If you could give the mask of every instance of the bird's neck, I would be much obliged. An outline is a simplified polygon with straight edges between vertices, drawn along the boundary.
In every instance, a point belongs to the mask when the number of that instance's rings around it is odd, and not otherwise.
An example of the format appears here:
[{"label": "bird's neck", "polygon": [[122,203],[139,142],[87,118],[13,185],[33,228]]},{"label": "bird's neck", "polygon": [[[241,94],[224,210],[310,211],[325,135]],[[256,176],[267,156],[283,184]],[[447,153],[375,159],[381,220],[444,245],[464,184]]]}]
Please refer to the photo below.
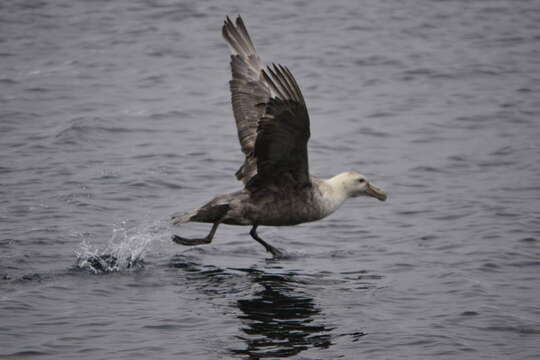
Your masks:
[{"label": "bird's neck", "polygon": [[325,215],[326,216],[332,213],[340,207],[349,196],[345,190],[341,179],[336,176],[332,178],[328,179],[322,180],[320,188],[321,192]]}]

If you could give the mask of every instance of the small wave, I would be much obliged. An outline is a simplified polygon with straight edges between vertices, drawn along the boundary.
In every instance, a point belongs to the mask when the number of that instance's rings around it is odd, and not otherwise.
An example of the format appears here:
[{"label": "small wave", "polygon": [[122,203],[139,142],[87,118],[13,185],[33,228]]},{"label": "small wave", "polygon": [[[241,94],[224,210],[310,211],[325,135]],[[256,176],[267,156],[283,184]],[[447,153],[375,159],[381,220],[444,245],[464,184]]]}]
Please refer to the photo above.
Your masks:
[{"label": "small wave", "polygon": [[9,85],[17,84],[18,83],[14,80],[10,78],[0,78],[0,84]]},{"label": "small wave", "polygon": [[49,355],[49,353],[45,352],[29,350],[24,350],[26,351],[21,351],[13,353],[7,355],[6,359],[12,358],[15,359],[21,359],[46,355]]},{"label": "small wave", "polygon": [[532,326],[523,325],[509,326],[502,326],[496,325],[494,326],[490,326],[483,328],[484,330],[498,332],[511,332],[520,334],[524,334],[531,335],[540,334],[540,330]]},{"label": "small wave", "polygon": [[379,118],[392,117],[396,115],[395,113],[390,112],[378,111],[380,112],[375,112],[370,114],[365,117],[369,118]]},{"label": "small wave", "polygon": [[536,238],[532,237],[525,237],[527,238],[523,238],[519,240],[520,242],[527,243],[535,243],[539,241]]},{"label": "small wave", "polygon": [[411,169],[410,170],[411,172],[416,173],[426,172],[429,173],[439,173],[444,172],[441,168],[437,168],[432,166],[418,166]]},{"label": "small wave", "polygon": [[189,117],[189,113],[183,111],[175,110],[171,110],[173,111],[166,112],[162,112],[154,113],[149,116],[150,119],[155,120],[163,120],[178,119],[182,119],[188,117]]},{"label": "small wave", "polygon": [[366,136],[370,136],[380,138],[385,138],[390,137],[390,134],[382,131],[379,131],[369,127],[362,127],[355,132]]},{"label": "small wave", "polygon": [[99,117],[78,117],[70,121],[67,127],[60,130],[56,133],[56,142],[60,144],[78,144],[87,141],[105,141],[107,136],[118,136],[124,134],[128,134],[139,133],[146,134],[159,132],[159,130],[153,128],[147,127],[142,128],[128,127],[118,124],[115,126],[111,124],[114,123],[115,119],[106,119]]},{"label": "small wave", "polygon": [[388,57],[383,55],[374,55],[370,56],[361,58],[355,60],[354,63],[359,66],[395,66],[397,67],[402,66],[402,63],[399,61]]}]

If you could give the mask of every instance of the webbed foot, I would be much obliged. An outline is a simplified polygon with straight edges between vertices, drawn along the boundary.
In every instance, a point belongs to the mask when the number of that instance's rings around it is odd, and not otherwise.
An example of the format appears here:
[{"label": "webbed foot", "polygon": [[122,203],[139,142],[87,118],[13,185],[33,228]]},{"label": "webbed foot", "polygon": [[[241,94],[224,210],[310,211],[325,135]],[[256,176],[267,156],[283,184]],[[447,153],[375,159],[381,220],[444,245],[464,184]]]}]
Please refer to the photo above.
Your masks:
[{"label": "webbed foot", "polygon": [[206,238],[192,239],[184,238],[173,234],[172,237],[173,242],[174,242],[181,245],[190,246],[198,245],[207,244],[211,242],[211,239]]},{"label": "webbed foot", "polygon": [[178,244],[188,246],[207,244],[211,243],[211,242],[218,227],[220,223],[218,222],[217,222],[213,224],[212,228],[209,233],[205,238],[201,238],[191,239],[181,237],[177,235],[172,234],[172,241]]},{"label": "webbed foot", "polygon": [[286,256],[284,252],[268,244],[267,243],[268,247],[265,247],[267,252],[270,252],[273,256],[275,258],[285,258]]}]

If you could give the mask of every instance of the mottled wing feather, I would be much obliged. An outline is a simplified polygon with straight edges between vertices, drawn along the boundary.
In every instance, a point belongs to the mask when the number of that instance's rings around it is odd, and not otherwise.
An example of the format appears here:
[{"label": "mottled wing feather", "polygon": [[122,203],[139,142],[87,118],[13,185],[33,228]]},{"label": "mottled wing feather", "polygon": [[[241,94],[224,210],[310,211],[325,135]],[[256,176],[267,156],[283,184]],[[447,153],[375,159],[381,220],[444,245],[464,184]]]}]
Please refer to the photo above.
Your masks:
[{"label": "mottled wing feather", "polygon": [[233,111],[236,122],[238,135],[242,151],[247,157],[235,176],[245,184],[257,173],[257,166],[254,154],[255,140],[257,136],[257,129],[259,120],[265,112],[265,106],[270,96],[270,90],[261,78],[263,67],[262,62],[256,52],[242,19],[238,17],[235,25],[228,17],[223,27],[223,35],[232,50],[231,61],[232,79],[230,83]]},{"label": "mottled wing feather", "polygon": [[233,53],[231,57],[232,80],[230,82],[233,109],[242,150],[246,157],[244,163],[235,176],[242,181],[251,192],[264,187],[292,185],[310,185],[308,165],[307,143],[310,136],[309,127],[309,118],[303,96],[297,83],[290,71],[285,66],[277,65],[264,69],[261,61],[256,52],[242,19],[238,17],[235,25],[228,17],[223,27],[223,35]]}]

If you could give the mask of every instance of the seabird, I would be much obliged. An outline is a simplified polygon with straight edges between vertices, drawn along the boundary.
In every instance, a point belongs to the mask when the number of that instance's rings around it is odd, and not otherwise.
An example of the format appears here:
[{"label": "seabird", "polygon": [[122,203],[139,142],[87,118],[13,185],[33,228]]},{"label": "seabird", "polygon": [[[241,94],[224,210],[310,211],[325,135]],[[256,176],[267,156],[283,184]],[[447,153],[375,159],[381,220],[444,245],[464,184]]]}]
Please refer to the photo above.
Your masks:
[{"label": "seabird", "polygon": [[173,224],[192,222],[213,223],[212,228],[206,237],[193,239],[173,235],[172,240],[178,244],[190,246],[211,243],[219,224],[238,225],[252,225],[250,235],[275,257],[282,256],[281,251],[261,239],[257,233],[258,226],[286,226],[319,220],[331,214],[349,197],[369,196],[385,202],[387,196],[383,190],[375,186],[362,175],[355,172],[345,172],[328,179],[317,178],[309,174],[307,143],[310,136],[310,122],[304,98],[294,77],[287,67],[277,64],[265,67],[256,51],[242,18],[238,16],[234,24],[227,16],[222,30],[223,36],[232,51],[231,60],[232,78],[230,85],[232,96],[232,105],[242,152],[245,156],[244,162],[235,175],[245,185],[242,190],[232,193],[219,195],[201,207],[182,215],[172,217]]}]

